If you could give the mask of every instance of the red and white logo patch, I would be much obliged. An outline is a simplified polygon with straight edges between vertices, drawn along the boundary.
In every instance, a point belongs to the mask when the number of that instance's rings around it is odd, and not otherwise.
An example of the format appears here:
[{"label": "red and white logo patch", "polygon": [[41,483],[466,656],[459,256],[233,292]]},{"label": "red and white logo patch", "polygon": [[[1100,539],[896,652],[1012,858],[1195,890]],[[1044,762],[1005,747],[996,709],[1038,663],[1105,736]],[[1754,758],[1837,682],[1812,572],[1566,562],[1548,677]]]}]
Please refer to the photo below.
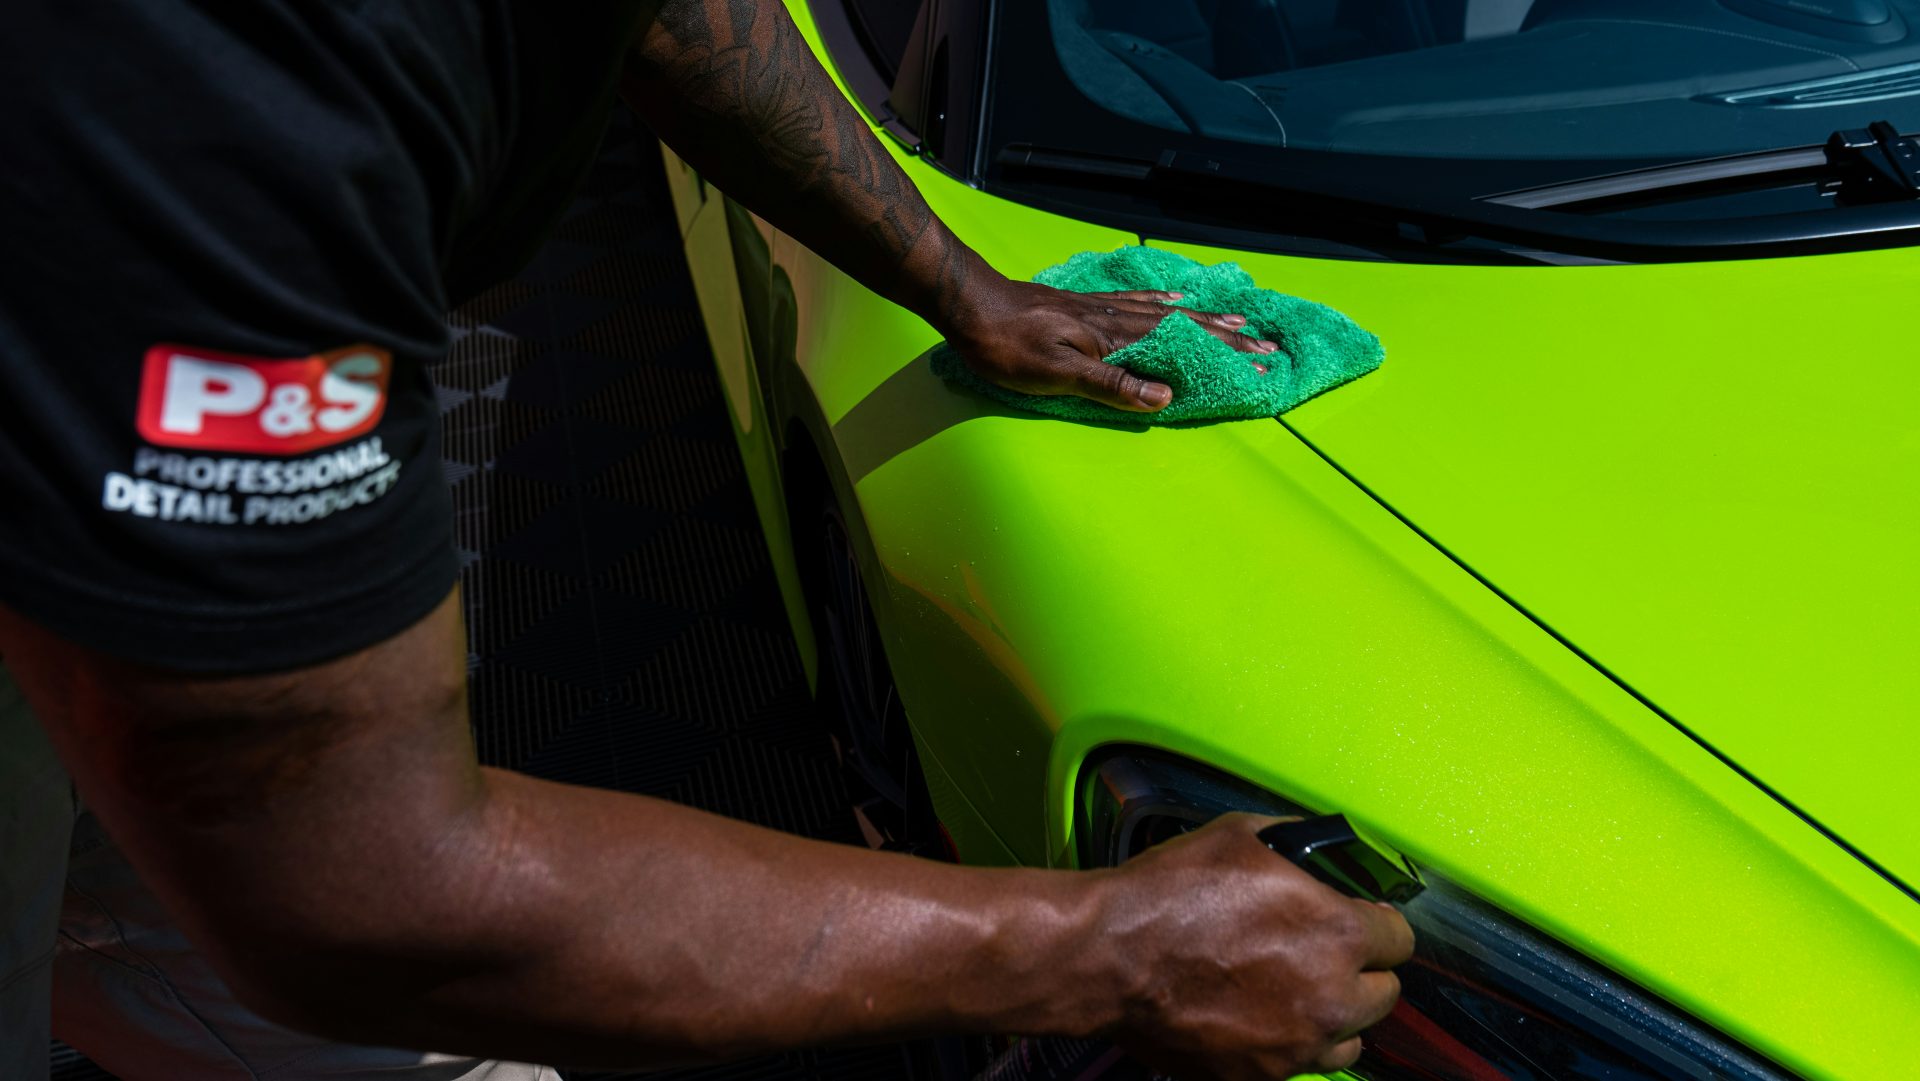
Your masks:
[{"label": "red and white logo patch", "polygon": [[343,442],[373,430],[384,414],[392,368],[390,352],[362,345],[297,359],[272,359],[242,356],[173,345],[156,345],[146,355],[137,418],[138,431],[149,443],[165,446],[286,456]]}]

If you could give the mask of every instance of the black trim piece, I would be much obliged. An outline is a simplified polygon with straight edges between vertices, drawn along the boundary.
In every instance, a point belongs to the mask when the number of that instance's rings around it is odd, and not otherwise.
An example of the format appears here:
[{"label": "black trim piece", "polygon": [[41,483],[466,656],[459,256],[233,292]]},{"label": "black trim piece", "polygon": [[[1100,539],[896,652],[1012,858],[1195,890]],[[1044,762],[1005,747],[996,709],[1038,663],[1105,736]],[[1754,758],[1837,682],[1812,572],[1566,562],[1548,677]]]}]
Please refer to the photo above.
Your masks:
[{"label": "black trim piece", "polygon": [[874,64],[852,22],[843,0],[808,0],[808,6],[823,44],[838,63],[841,75],[856,98],[871,113],[877,114],[879,107],[883,107],[891,88]]},{"label": "black trim piece", "polygon": [[901,122],[888,103],[893,88],[880,70],[846,8],[844,0],[806,0],[822,42],[831,56],[855,101],[877,125],[910,150],[917,153],[920,147],[920,136]]},{"label": "black trim piece", "polygon": [[1556,630],[1387,501],[1282,417],[1275,417],[1277,422],[1353,485],[1462,570],[1569,651],[1750,784],[1913,901],[1920,902],[1920,892],[1846,840],[1817,819],[1648,698],[1611,669]]},{"label": "black trim piece", "polygon": [[945,171],[966,183],[978,186],[970,167],[979,146],[989,57],[988,31],[995,17],[991,0],[928,0],[933,14],[930,27],[929,82],[925,95],[928,111],[925,153]]},{"label": "black trim piece", "polygon": [[929,77],[932,64],[933,20],[935,16],[935,0],[923,0],[918,9],[898,66],[890,82],[891,88],[884,104],[903,130],[918,133],[923,137],[932,133],[929,121]]},{"label": "black trim piece", "polygon": [[979,63],[977,71],[973,73],[977,89],[973,95],[975,114],[970,124],[954,129],[963,131],[968,145],[964,159],[956,157],[956,161],[965,161],[963,180],[976,188],[982,185],[989,165],[987,124],[993,108],[993,98],[996,82],[986,75],[993,70],[998,50],[999,4],[994,0],[960,0],[969,7],[977,6]]}]

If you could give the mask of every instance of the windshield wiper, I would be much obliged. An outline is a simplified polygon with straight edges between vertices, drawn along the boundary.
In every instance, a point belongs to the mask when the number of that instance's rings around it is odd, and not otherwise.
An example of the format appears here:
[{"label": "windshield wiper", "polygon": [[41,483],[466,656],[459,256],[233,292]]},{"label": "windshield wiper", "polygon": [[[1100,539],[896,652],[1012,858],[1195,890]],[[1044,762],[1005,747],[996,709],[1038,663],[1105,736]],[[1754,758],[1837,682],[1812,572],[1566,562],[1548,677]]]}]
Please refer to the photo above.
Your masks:
[{"label": "windshield wiper", "polygon": [[1664,199],[1695,197],[1762,183],[1778,185],[1798,180],[1820,181],[1822,193],[1835,196],[1839,206],[1920,199],[1920,140],[1901,136],[1889,121],[1877,121],[1866,129],[1835,131],[1824,146],[1790,148],[1674,164],[1487,196],[1484,201],[1528,209],[1589,209],[1601,204],[1654,194]]},{"label": "windshield wiper", "polygon": [[[1153,161],[1028,144],[1012,144],[999,153],[997,163],[1010,174],[1034,173],[1098,187],[1118,187],[1157,197],[1170,211],[1229,218],[1240,224],[1282,226],[1324,214],[1373,223],[1393,234],[1418,237],[1472,236],[1503,243],[1612,260],[1655,262],[1782,256],[1920,244],[1920,201],[1874,202],[1799,213],[1686,221],[1657,221],[1593,216],[1552,208],[1595,200],[1598,196],[1527,203],[1512,201],[1521,192],[1481,198],[1435,191],[1415,181],[1390,187],[1354,168],[1352,157],[1336,164],[1309,164],[1301,157],[1252,162],[1185,150],[1166,150]],[[1838,169],[1816,148],[1817,159],[1794,159],[1788,167]],[[1694,176],[1683,183],[1694,188],[1714,178]],[[1773,169],[1789,160],[1776,157]]]}]

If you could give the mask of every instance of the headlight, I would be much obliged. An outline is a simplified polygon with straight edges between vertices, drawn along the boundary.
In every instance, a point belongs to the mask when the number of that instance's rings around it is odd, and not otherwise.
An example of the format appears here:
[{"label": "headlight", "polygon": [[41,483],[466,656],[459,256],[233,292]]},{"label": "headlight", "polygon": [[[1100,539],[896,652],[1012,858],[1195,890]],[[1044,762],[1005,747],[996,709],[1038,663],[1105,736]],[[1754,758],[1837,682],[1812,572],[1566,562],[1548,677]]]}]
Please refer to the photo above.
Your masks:
[{"label": "headlight", "polygon": [[[1372,1081],[1787,1081],[1791,1076],[1669,1005],[1495,909],[1423,867],[1426,891],[1400,908],[1417,934],[1416,957],[1399,970],[1403,995],[1392,1016],[1366,1034],[1367,1051],[1351,1072]],[[1109,866],[1229,811],[1302,816],[1313,812],[1217,771],[1162,755],[1120,750],[1096,757],[1082,773],[1079,794],[1079,849],[1082,866]]]}]

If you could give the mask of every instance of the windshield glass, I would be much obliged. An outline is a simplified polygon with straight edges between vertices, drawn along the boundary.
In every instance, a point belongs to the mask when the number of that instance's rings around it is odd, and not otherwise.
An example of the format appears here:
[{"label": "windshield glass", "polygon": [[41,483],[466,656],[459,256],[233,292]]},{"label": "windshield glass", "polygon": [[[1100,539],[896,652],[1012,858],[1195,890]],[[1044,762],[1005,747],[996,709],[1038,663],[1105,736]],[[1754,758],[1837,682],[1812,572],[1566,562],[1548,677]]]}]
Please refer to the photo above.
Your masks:
[{"label": "windshield glass", "polygon": [[1044,67],[1048,86],[1024,84],[1049,100],[1001,91],[1000,105],[1018,99],[1026,140],[1150,156],[1167,139],[1361,154],[1466,159],[1680,160],[1822,143],[1830,132],[1885,118],[1906,132],[1920,128],[1920,0],[1045,0],[1003,3],[999,68],[1017,81]]}]

